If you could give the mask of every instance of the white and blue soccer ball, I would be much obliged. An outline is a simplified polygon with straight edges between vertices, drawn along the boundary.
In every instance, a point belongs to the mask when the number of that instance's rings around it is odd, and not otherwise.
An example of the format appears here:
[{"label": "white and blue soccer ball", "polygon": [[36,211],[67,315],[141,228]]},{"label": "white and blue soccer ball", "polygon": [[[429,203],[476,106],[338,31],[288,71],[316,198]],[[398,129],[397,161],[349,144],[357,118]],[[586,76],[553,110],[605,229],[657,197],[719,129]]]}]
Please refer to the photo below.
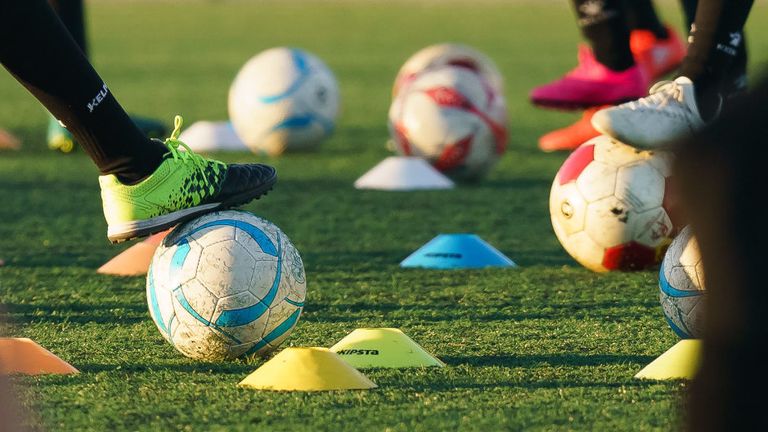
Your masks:
[{"label": "white and blue soccer ball", "polygon": [[340,99],[338,84],[332,72],[318,57],[297,48],[278,47],[264,51],[249,60],[240,70],[230,88],[228,102],[230,119],[238,136],[254,153],[278,155],[286,151],[311,149],[333,133],[339,109]]},{"label": "white and blue soccer ball", "polygon": [[674,240],[667,251],[661,266],[659,286],[660,290],[660,299],[664,315],[670,327],[680,338],[702,338],[704,326],[705,283],[703,265],[697,241],[692,232],[690,227],[685,227]]},{"label": "white and blue soccer ball", "polygon": [[186,357],[202,360],[223,360],[252,355],[264,355],[278,346],[287,338],[298,321],[303,309],[306,291],[306,280],[303,265],[299,254],[286,235],[276,226],[268,221],[243,211],[221,211],[202,216],[177,227],[165,238],[154,254],[147,278],[147,296],[150,313],[162,336]]}]

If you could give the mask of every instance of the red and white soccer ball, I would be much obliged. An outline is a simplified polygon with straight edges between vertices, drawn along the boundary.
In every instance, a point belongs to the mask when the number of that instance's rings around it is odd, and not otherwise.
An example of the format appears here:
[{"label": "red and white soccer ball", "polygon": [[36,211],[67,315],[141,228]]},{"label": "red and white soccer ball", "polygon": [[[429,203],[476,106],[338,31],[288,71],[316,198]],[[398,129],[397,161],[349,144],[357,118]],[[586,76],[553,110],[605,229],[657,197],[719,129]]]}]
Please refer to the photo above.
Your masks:
[{"label": "red and white soccer ball", "polygon": [[416,156],[425,158],[437,169],[452,177],[463,180],[475,180],[484,176],[495,164],[505,150],[507,140],[506,105],[502,95],[478,74],[466,68],[454,66],[446,66],[424,72],[399,93],[391,105],[389,113],[389,128],[396,152],[405,156]]},{"label": "red and white soccer ball", "polygon": [[473,48],[462,44],[445,43],[427,46],[410,57],[399,70],[393,88],[393,98],[397,96],[401,90],[418,77],[423,72],[449,66],[461,67],[472,71],[483,77],[488,83],[493,88],[499,93],[503,93],[503,81],[501,73],[495,63],[489,57]]},{"label": "red and white soccer ball", "polygon": [[670,175],[672,158],[670,154],[640,151],[605,136],[600,136],[585,143],[572,153],[558,172],[550,191],[550,211],[553,228],[561,244],[574,259],[587,268],[597,272],[620,270],[642,270],[658,264],[680,225],[674,222],[675,193],[670,193]]}]

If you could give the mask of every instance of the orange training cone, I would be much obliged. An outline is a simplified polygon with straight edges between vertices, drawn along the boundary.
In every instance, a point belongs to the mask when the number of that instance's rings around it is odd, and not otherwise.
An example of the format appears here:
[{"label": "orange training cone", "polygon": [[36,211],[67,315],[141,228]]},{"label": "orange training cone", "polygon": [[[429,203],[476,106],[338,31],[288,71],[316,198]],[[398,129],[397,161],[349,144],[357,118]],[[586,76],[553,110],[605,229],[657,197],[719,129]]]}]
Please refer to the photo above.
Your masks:
[{"label": "orange training cone", "polygon": [[111,275],[122,276],[139,276],[147,274],[154,252],[170,230],[168,230],[151,236],[142,242],[136,244],[127,249],[100,267],[96,273]]},{"label": "orange training cone", "polygon": [[29,375],[52,374],[75,374],[80,372],[72,366],[33,341],[27,338],[0,338],[0,375],[17,374]]},{"label": "orange training cone", "polygon": [[13,135],[6,131],[0,128],[0,150],[4,149],[13,150],[17,150],[21,148],[21,143],[19,139]]}]

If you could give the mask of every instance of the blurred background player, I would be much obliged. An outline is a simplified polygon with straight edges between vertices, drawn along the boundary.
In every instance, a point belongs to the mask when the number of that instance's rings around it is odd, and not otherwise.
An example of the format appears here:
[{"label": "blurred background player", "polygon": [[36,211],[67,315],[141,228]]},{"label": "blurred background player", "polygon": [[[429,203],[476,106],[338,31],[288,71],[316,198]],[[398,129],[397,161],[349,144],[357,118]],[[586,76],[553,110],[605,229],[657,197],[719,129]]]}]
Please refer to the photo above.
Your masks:
[{"label": "blurred background player", "polygon": [[765,120],[765,107],[768,102],[768,80],[764,80],[746,96],[733,99],[722,115],[679,147],[675,176],[679,178],[686,209],[700,247],[706,275],[707,303],[701,368],[689,388],[685,431],[749,431],[768,430],[768,418],[765,414],[763,394],[768,383],[765,377],[765,352],[768,345],[768,327],[765,316],[768,300],[763,269],[767,257],[765,245],[768,240],[761,200],[755,198],[764,195],[765,180],[763,175],[768,157],[768,124]]},{"label": "blurred background player", "polygon": [[660,21],[650,0],[574,0],[577,22],[589,45],[579,45],[578,66],[556,81],[533,89],[530,96],[532,102],[540,107],[564,109],[586,109],[581,119],[569,127],[551,132],[540,138],[539,145],[543,151],[570,150],[598,135],[590,123],[591,116],[602,107],[616,104],[641,97],[646,94],[649,83],[676,69],[685,57],[685,46],[676,33]]},{"label": "blurred background player", "polygon": [[95,163],[101,173],[99,179],[104,212],[108,225],[108,239],[117,242],[149,235],[204,213],[245,203],[264,195],[272,188],[277,179],[275,169],[261,164],[226,164],[197,155],[178,139],[182,119],[177,116],[174,132],[164,142],[147,138],[122,109],[112,92],[93,68],[46,0],[0,0],[0,63],[57,118],[62,121]]},{"label": "blurred background player", "polygon": [[662,81],[652,87],[647,97],[615,107],[599,111],[592,119],[593,126],[599,131],[626,143],[642,149],[654,149],[691,134],[716,118],[732,95],[740,93],[746,86],[746,52],[743,28],[754,0],[699,0],[690,38],[689,50],[677,77],[674,81]]},{"label": "blurred background player", "polygon": [[[88,50],[85,23],[85,17],[83,0],[49,0],[50,4],[57,13],[62,22],[84,54],[88,57]],[[73,135],[52,116],[49,121],[47,133],[47,141],[49,148],[66,153],[70,152],[75,148]],[[166,135],[168,131],[162,122],[144,117],[132,116],[132,120],[145,135],[151,138],[160,138]]]}]

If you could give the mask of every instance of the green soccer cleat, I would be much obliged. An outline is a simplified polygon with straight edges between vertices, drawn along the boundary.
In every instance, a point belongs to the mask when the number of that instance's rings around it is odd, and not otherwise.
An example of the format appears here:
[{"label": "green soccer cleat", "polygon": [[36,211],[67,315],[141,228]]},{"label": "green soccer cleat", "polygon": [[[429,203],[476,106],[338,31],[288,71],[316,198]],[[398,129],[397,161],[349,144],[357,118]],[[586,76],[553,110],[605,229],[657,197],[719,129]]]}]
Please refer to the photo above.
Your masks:
[{"label": "green soccer cleat", "polygon": [[[47,132],[47,142],[49,149],[66,153],[72,152],[76,148],[74,138],[70,132],[56,119],[52,116],[50,116]],[[146,117],[131,115],[131,120],[143,134],[149,138],[161,138],[167,134],[167,128],[162,122]]]},{"label": "green soccer cleat", "polygon": [[153,234],[205,213],[246,203],[267,193],[276,183],[277,178],[275,168],[260,164],[228,164],[205,158],[192,152],[187,145],[178,140],[183,119],[176,115],[174,132],[164,142],[169,151],[161,164],[153,174],[135,185],[124,185],[113,175],[99,176],[104,213],[108,224],[108,238],[111,242],[116,243]]}]

